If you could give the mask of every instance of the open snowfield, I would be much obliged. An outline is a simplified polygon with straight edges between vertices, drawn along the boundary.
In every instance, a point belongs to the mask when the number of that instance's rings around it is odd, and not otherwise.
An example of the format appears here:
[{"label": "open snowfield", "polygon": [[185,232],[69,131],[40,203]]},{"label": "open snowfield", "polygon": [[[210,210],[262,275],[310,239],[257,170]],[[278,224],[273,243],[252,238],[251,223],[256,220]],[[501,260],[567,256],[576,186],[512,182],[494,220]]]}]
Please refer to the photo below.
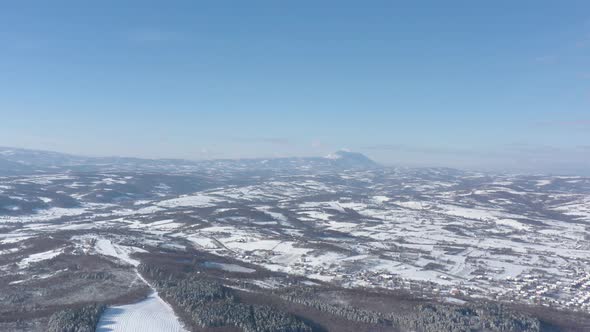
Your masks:
[{"label": "open snowfield", "polygon": [[179,207],[206,207],[213,206],[215,202],[219,202],[219,200],[213,197],[205,195],[192,195],[190,196],[183,196],[176,198],[162,201],[157,204],[158,206],[170,208]]},{"label": "open snowfield", "polygon": [[145,300],[132,304],[119,306],[115,306],[107,308],[101,317],[96,330],[98,332],[186,332],[173,311],[171,307],[167,304],[154,292],[148,296]]},{"label": "open snowfield", "polygon": [[121,245],[113,242],[113,240],[104,238],[93,234],[87,234],[89,235],[76,236],[71,239],[75,241],[76,246],[80,248],[87,253],[97,254],[111,257],[117,259],[122,263],[137,266],[140,264],[139,260],[132,258],[131,255],[137,252],[147,252],[143,249],[131,246]]},{"label": "open snowfield", "polygon": [[44,252],[38,253],[33,254],[28,256],[21,260],[18,264],[20,268],[23,268],[27,267],[32,264],[42,261],[50,259],[59,255],[63,252],[63,248],[59,248],[57,249],[56,249]]},{"label": "open snowfield", "polygon": [[230,272],[248,273],[252,273],[256,271],[256,270],[248,268],[235,264],[230,264],[214,262],[206,262],[205,261],[204,266],[208,268],[218,269]]}]

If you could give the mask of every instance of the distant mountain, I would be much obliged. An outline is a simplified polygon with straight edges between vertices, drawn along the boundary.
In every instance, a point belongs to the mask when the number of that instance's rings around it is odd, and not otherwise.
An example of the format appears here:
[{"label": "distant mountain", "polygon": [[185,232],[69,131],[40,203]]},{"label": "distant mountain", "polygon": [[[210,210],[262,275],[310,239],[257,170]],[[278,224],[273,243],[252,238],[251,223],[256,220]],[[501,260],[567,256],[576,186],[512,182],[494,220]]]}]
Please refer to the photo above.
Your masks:
[{"label": "distant mountain", "polygon": [[89,158],[51,151],[46,151],[14,148],[4,147],[0,147],[0,169],[8,169],[13,171],[18,170],[25,170],[61,167],[68,165],[77,165],[85,163]]},{"label": "distant mountain", "polygon": [[248,159],[233,159],[194,161],[179,159],[149,159],[122,157],[87,157],[47,151],[0,147],[0,176],[7,176],[40,173],[51,173],[69,171],[87,172],[98,171],[138,171],[171,172],[190,172],[217,167],[237,170],[252,171],[275,169],[281,169],[297,171],[344,169],[354,169],[375,168],[379,165],[361,153],[344,151],[338,151],[325,157],[300,157],[264,159],[260,158]]},{"label": "distant mountain", "polygon": [[150,159],[119,157],[92,157],[80,156],[56,152],[4,147],[0,147],[0,176],[5,176],[38,173],[47,173],[68,171],[108,171],[112,170],[121,171],[138,171],[136,170],[151,171],[176,170],[187,166],[195,168],[196,162],[184,160],[160,159]]},{"label": "distant mountain", "polygon": [[340,150],[336,152],[325,157],[325,158],[329,160],[336,166],[343,168],[374,168],[378,166],[378,164],[366,156],[360,153],[356,152],[352,152]]},{"label": "distant mountain", "polygon": [[379,167],[379,165],[375,162],[361,153],[344,151],[338,151],[323,157],[297,157],[275,158],[265,159],[261,158],[245,159],[227,159],[203,161],[199,163],[208,167],[214,166],[233,169],[238,168],[250,170],[284,169],[299,170],[315,170],[319,171],[330,170],[357,169],[369,169]]}]

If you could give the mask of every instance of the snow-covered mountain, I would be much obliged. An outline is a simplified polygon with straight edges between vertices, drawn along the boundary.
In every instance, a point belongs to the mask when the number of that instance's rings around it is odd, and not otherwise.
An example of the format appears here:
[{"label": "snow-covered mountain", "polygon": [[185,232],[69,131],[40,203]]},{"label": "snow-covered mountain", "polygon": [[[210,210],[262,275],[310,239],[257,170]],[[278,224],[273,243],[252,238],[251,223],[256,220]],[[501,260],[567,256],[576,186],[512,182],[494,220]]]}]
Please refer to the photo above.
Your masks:
[{"label": "snow-covered mountain", "polygon": [[332,163],[337,166],[343,168],[352,168],[350,169],[359,168],[373,168],[378,167],[378,164],[366,156],[361,153],[342,150],[336,152],[325,157],[325,159],[331,160]]}]

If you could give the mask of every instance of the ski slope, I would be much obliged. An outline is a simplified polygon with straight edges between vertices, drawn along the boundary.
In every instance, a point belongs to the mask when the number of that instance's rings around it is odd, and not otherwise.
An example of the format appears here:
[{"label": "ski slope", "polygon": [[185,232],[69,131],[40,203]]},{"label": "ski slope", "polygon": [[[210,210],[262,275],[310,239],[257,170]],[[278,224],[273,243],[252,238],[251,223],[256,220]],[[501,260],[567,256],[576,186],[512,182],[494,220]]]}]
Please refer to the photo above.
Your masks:
[{"label": "ski slope", "polygon": [[160,298],[154,291],[146,299],[136,303],[127,305],[115,306],[107,308],[101,317],[96,330],[98,332],[186,332],[175,315],[171,307]]}]

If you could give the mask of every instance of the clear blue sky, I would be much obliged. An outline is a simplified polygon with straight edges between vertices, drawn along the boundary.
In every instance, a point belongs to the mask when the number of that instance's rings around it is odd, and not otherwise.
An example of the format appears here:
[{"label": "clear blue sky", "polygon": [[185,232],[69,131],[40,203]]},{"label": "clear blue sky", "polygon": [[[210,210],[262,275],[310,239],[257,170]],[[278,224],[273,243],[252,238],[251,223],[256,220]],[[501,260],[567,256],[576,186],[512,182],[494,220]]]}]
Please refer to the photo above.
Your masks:
[{"label": "clear blue sky", "polygon": [[362,152],[381,162],[395,164],[564,171],[590,169],[590,1],[144,1],[53,1],[0,1],[0,145],[44,149],[90,155],[119,155],[149,157],[211,158],[322,155],[342,147]]}]

